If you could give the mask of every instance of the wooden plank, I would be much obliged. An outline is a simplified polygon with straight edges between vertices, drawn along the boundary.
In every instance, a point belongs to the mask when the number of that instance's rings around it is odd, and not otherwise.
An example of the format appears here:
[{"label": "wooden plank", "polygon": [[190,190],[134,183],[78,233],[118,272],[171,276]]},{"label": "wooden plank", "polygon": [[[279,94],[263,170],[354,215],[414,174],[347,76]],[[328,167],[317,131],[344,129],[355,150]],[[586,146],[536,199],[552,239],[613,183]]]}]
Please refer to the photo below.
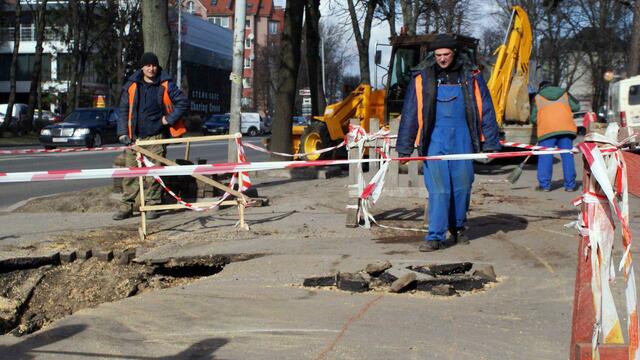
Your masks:
[{"label": "wooden plank", "polygon": [[[243,200],[243,202],[247,202],[245,196],[241,193],[228,187],[221,184],[211,179],[199,174],[193,174],[189,175],[200,181],[204,183],[215,187],[221,190],[229,193]],[[133,145],[133,149],[142,153],[146,156],[161,163],[165,165],[173,166],[177,166],[178,164],[170,160],[158,155],[151,152],[137,145]]]},{"label": "wooden plank", "polygon": [[[399,188],[399,161],[391,161],[389,165],[389,170],[388,170],[386,183],[388,188]],[[399,123],[400,122],[396,121],[391,122],[390,133],[392,135],[397,135],[399,127]],[[397,157],[398,155],[395,146],[391,150],[391,157]]]},{"label": "wooden plank", "polygon": [[[358,164],[349,164],[349,181],[352,185],[353,184],[357,183],[358,179]],[[359,155],[358,153],[358,149],[359,148],[355,147],[351,149],[349,149],[349,159],[357,159]],[[350,120],[350,124],[354,126],[359,126],[359,120],[354,118],[353,118],[351,119]]]},{"label": "wooden plank", "polygon": [[[164,204],[162,205],[148,205],[140,208],[141,211],[151,211],[167,210],[184,209],[188,208],[181,204]],[[218,202],[198,202],[192,204],[198,207],[203,207],[212,206]],[[236,205],[239,203],[235,200],[227,200],[220,203],[219,205],[223,206],[232,205]]]},{"label": "wooden plank", "polygon": [[[138,177],[139,183],[140,209],[141,207],[141,209],[145,207],[144,187],[144,178],[142,177]],[[147,234],[146,219],[146,215],[144,211],[145,210],[140,210],[141,212],[141,236],[143,240]],[[136,156],[136,158],[140,159],[140,153],[138,152]],[[139,161],[138,164],[140,165]]]},{"label": "wooden plank", "polygon": [[168,144],[172,144],[192,142],[200,142],[216,140],[234,139],[237,135],[211,135],[209,136],[205,136],[182,138],[161,139],[155,140],[137,140],[135,145],[149,145]]},{"label": "wooden plank", "polygon": [[[376,140],[364,145],[369,149],[368,153],[370,159],[378,159],[379,155],[376,149],[380,147],[384,142],[380,140]],[[369,128],[371,133],[374,133],[380,130],[380,120],[376,118],[370,118],[370,124]],[[369,173],[375,174],[379,170],[380,166],[380,162],[369,162]]]}]

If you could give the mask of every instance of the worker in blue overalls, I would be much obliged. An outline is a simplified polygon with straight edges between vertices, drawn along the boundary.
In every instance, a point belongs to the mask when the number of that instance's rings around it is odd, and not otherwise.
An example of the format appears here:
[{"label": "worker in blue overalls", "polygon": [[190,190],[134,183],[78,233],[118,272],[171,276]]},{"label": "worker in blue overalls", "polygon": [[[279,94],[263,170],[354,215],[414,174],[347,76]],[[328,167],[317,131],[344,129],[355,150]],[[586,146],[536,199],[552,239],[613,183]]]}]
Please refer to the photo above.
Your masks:
[{"label": "worker in blue overalls", "polygon": [[[416,71],[406,91],[396,147],[400,157],[410,157],[416,146],[420,156],[474,153],[479,152],[494,152],[500,149],[499,132],[489,91],[481,73],[466,52],[458,48],[456,37],[446,34],[438,34],[430,46],[434,54],[421,63],[421,68]],[[468,238],[464,233],[470,201],[471,187],[474,179],[473,160],[430,161],[424,161],[424,179],[428,194],[428,233],[419,251],[434,251],[445,247],[447,230],[451,235],[453,242],[468,244]]]}]

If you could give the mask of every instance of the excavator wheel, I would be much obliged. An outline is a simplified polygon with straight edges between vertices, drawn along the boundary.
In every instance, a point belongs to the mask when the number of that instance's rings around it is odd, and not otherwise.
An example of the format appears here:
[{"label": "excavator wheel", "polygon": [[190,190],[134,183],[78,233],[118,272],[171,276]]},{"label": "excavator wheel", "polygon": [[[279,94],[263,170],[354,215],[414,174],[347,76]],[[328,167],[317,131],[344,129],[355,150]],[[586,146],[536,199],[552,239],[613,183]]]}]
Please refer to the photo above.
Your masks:
[{"label": "excavator wheel", "polygon": [[[302,154],[326,148],[332,145],[328,131],[325,123],[318,121],[312,121],[310,125],[306,127],[302,136],[298,153]],[[304,160],[311,160],[326,159],[331,157],[331,152],[328,152],[320,154],[313,154],[304,156]]]}]

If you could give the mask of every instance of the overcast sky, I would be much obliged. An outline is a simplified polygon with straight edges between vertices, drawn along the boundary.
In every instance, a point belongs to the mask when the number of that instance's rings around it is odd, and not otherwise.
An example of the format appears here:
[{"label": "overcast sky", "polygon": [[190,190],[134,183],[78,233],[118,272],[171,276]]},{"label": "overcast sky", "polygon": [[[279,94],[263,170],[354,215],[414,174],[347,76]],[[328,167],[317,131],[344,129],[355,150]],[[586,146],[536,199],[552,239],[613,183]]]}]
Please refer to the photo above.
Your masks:
[{"label": "overcast sky", "polygon": [[[470,35],[476,37],[480,37],[484,28],[494,26],[497,22],[492,19],[490,15],[493,11],[495,2],[492,0],[480,0],[479,3],[477,21],[472,25],[473,30]],[[371,72],[371,77],[373,82],[374,61],[375,47],[376,42],[383,44],[388,44],[389,33],[390,35],[388,24],[385,22],[377,25],[372,29],[369,53]],[[321,7],[322,21],[331,21],[332,16],[329,6],[329,1],[325,0],[321,0]],[[382,51],[382,65],[388,64],[390,55],[390,48],[382,46],[378,48]],[[357,58],[356,56],[352,66],[348,68],[348,72],[355,74],[359,73]],[[384,71],[379,68],[378,75],[378,87],[382,86],[381,81]],[[287,0],[274,0],[274,3],[279,6],[285,6]],[[353,42],[354,54],[357,54],[355,41],[352,36],[349,41]],[[346,0],[331,0],[335,3],[343,2],[346,6]],[[398,32],[402,22],[397,22]]]}]

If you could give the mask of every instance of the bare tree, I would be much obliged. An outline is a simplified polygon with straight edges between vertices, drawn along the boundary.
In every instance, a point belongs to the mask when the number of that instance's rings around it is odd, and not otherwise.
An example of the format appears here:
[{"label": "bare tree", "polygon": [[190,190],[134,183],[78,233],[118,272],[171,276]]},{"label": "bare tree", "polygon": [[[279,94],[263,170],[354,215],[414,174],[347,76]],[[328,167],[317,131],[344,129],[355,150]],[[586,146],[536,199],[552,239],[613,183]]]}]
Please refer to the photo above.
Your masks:
[{"label": "bare tree", "polygon": [[381,21],[385,21],[388,23],[391,36],[397,36],[396,26],[397,14],[397,5],[396,0],[379,0],[379,3],[375,13],[376,18]]},{"label": "bare tree", "polygon": [[472,2],[461,0],[426,0],[419,9],[423,25],[426,32],[461,33],[469,31],[471,25],[470,20],[476,15],[475,6]]},{"label": "bare tree", "polygon": [[20,42],[20,30],[21,10],[21,6],[19,2],[15,2],[15,22],[14,20],[13,48],[11,64],[9,71],[10,72],[9,77],[10,86],[8,102],[4,121],[0,126],[0,132],[8,130],[12,122],[13,109],[16,95],[16,84],[18,53]]},{"label": "bare tree", "polygon": [[305,32],[306,58],[310,92],[311,92],[312,112],[313,115],[319,115],[324,113],[324,109],[326,105],[323,87],[323,82],[321,70],[320,47],[320,30],[319,26],[320,22],[320,0],[306,0],[305,13]]},{"label": "bare tree", "polygon": [[271,146],[274,151],[289,153],[292,151],[291,146],[292,135],[291,131],[296,92],[296,84],[300,61],[300,52],[301,34],[305,3],[302,1],[293,1],[289,0],[286,5],[284,23],[284,31],[282,38],[281,60],[278,73],[278,83],[276,97],[276,107],[273,121]]},{"label": "bare tree", "polygon": [[171,39],[168,23],[168,4],[167,0],[144,0],[142,3],[142,26],[144,41],[144,49],[148,52],[154,52],[158,57],[160,64],[163,68],[167,68],[170,61]]},{"label": "bare tree", "polygon": [[400,0],[403,22],[403,27],[407,35],[417,35],[417,27],[418,21],[421,11],[425,7],[426,0]]},{"label": "bare tree", "polygon": [[326,85],[326,94],[329,103],[334,103],[340,100],[344,95],[342,88],[345,70],[349,64],[355,60],[355,56],[351,50],[346,40],[348,36],[345,32],[343,27],[334,23],[328,21],[322,23],[321,30],[325,45],[325,63]]},{"label": "bare tree", "polygon": [[636,75],[640,73],[640,1],[637,0],[632,2],[633,20],[632,29],[629,52],[629,59],[627,69],[627,76],[632,76]]},{"label": "bare tree", "polygon": [[[31,130],[33,121],[35,105],[37,101],[42,78],[42,62],[43,44],[45,32],[45,20],[47,12],[47,6],[48,0],[36,0],[35,4],[31,5],[31,11],[35,14],[36,28],[36,49],[34,61],[34,66],[31,79],[26,118],[21,127],[27,131]],[[41,118],[43,112],[39,111],[38,114],[38,118]]]},{"label": "bare tree", "polygon": [[[356,43],[358,49],[359,63],[361,83],[370,84],[369,47],[372,23],[378,0],[347,0],[349,18],[350,18]],[[360,28],[360,23],[362,23],[362,31]]]}]

